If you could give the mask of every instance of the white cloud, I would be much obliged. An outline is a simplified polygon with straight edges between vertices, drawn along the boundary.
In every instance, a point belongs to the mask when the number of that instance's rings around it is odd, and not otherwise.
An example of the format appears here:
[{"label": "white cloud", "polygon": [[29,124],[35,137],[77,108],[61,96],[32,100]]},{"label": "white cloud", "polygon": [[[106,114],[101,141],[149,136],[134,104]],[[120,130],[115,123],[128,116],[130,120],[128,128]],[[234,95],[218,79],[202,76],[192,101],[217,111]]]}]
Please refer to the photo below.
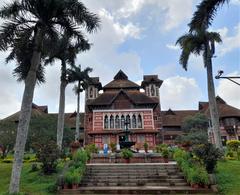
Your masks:
[{"label": "white cloud", "polygon": [[191,78],[176,76],[164,80],[163,84],[160,89],[160,98],[162,110],[165,110],[169,108],[176,109],[197,109],[197,104],[201,97],[202,96],[201,91],[195,80],[196,79]]},{"label": "white cloud", "polygon": [[[217,45],[217,49],[219,50],[219,54],[222,56],[230,52],[235,49],[239,49],[240,47],[240,22],[238,25],[234,27],[235,34],[231,36],[227,35],[229,34],[229,30],[226,26],[220,29],[215,30],[220,33],[223,42],[222,43],[222,44]],[[217,51],[216,53],[218,53]]]},{"label": "white cloud", "polygon": [[166,44],[166,47],[171,50],[179,50],[180,49],[178,45],[172,44]]},{"label": "white cloud", "polygon": [[[222,98],[229,104],[240,109],[240,86],[226,79],[221,79],[216,89],[218,95]],[[234,71],[236,72],[229,73],[227,76],[240,76],[240,71]],[[236,81],[239,83],[240,83],[240,79],[233,79]]]},{"label": "white cloud", "polygon": [[230,0],[230,3],[236,5],[240,5],[240,0]]}]

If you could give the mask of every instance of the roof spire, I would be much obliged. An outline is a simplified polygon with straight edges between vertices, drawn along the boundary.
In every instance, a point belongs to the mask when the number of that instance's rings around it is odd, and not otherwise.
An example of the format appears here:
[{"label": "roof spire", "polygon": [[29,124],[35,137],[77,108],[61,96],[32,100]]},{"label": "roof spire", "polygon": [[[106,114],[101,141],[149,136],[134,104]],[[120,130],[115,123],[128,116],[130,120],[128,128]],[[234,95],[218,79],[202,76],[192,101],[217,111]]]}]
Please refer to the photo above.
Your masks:
[{"label": "roof spire", "polygon": [[114,80],[128,80],[128,76],[121,70],[114,76]]}]

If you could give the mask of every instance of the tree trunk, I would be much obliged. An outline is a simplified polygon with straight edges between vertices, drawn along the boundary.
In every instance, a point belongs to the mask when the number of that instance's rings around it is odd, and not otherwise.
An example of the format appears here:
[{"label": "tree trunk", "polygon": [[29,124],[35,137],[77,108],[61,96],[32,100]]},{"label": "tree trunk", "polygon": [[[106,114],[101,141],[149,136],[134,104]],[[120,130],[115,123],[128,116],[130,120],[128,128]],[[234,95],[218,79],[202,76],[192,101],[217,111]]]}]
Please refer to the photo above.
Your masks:
[{"label": "tree trunk", "polygon": [[19,191],[19,186],[22,167],[24,153],[28,132],[32,108],[32,103],[34,92],[36,81],[36,74],[40,63],[41,57],[41,52],[40,48],[42,44],[43,36],[41,30],[37,28],[36,35],[35,33],[34,48],[33,55],[31,61],[31,66],[26,79],[25,82],[25,86],[22,101],[21,109],[19,119],[19,124],[18,124],[16,140],[14,151],[14,160],[12,168],[11,178],[10,182],[9,191],[11,193],[18,193]]},{"label": "tree trunk", "polygon": [[[80,112],[79,114],[80,110],[80,93],[81,92],[77,91],[77,110],[76,123],[76,129],[75,140],[76,142],[79,138],[80,134],[79,127],[80,129]],[[80,88],[80,83],[79,81],[77,90]]]},{"label": "tree trunk", "polygon": [[211,57],[212,55],[210,51],[209,44],[207,47],[207,59],[205,60],[206,64],[207,74],[208,92],[209,106],[211,119],[213,131],[214,136],[214,140],[217,148],[222,148],[221,136],[220,132],[219,117],[217,105],[215,93],[214,83],[212,73],[212,61]]},{"label": "tree trunk", "polygon": [[66,66],[65,62],[62,62],[62,69],[61,78],[60,91],[59,108],[58,118],[57,127],[57,144],[59,149],[62,150],[63,133],[64,129],[64,125],[65,107],[65,90],[67,85],[66,76]]}]

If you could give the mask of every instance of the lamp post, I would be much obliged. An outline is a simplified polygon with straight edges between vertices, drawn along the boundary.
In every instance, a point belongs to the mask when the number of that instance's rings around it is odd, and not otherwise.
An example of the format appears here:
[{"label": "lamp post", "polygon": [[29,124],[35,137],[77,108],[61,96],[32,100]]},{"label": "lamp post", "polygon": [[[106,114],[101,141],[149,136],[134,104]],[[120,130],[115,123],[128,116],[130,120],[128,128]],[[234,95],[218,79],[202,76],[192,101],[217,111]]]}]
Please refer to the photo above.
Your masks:
[{"label": "lamp post", "polygon": [[227,79],[236,84],[240,86],[240,83],[237,82],[232,79],[240,79],[240,76],[223,76],[221,75],[225,72],[223,70],[219,70],[217,76],[216,74],[215,79],[221,79],[219,78],[226,79]]}]

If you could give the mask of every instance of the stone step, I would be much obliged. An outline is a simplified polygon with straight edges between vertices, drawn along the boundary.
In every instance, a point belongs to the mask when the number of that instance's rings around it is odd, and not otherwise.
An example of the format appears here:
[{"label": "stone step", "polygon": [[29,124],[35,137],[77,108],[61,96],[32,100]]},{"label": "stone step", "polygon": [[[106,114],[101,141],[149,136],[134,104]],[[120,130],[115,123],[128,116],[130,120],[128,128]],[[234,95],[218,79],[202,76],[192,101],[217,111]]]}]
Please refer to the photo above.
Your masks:
[{"label": "stone step", "polygon": [[110,187],[115,186],[187,186],[189,185],[185,182],[177,183],[173,183],[171,184],[167,182],[163,183],[165,182],[152,183],[148,182],[147,183],[141,182],[132,182],[128,181],[124,182],[120,181],[122,182],[95,182],[97,183],[93,182],[83,182],[79,185],[82,186],[106,186]]},{"label": "stone step", "polygon": [[94,175],[86,174],[84,178],[88,178],[103,179],[121,179],[119,178],[126,179],[142,179],[140,178],[145,179],[167,179],[171,180],[178,179],[182,179],[185,178],[181,175],[169,175],[171,176],[167,175],[123,175],[125,174],[119,175],[108,175],[104,177],[103,177],[100,175]]},{"label": "stone step", "polygon": [[154,179],[134,178],[135,179],[131,178],[122,178],[108,179],[104,179],[88,178],[83,178],[82,183],[93,183],[110,182],[116,183],[118,182],[122,183],[129,182],[138,183],[136,182],[151,183],[181,183],[185,182],[186,183],[184,179]]},{"label": "stone step", "polygon": [[195,189],[188,186],[138,186],[134,187],[128,186],[105,187],[98,187],[95,186],[91,187],[81,187],[77,189],[73,190],[74,189],[67,190],[63,190],[59,193],[62,194],[74,195],[81,194],[139,194],[137,195],[144,194],[152,195],[159,194],[209,194],[212,192],[208,189]]},{"label": "stone step", "polygon": [[110,174],[108,173],[104,173],[100,172],[96,173],[88,173],[87,171],[86,175],[88,175],[92,177],[94,176],[101,177],[121,177],[119,176],[128,177],[146,177],[150,176],[161,177],[166,177],[179,176],[183,177],[183,174],[181,173],[146,173],[148,172],[139,173],[135,172],[137,173],[116,173],[114,172]]}]

